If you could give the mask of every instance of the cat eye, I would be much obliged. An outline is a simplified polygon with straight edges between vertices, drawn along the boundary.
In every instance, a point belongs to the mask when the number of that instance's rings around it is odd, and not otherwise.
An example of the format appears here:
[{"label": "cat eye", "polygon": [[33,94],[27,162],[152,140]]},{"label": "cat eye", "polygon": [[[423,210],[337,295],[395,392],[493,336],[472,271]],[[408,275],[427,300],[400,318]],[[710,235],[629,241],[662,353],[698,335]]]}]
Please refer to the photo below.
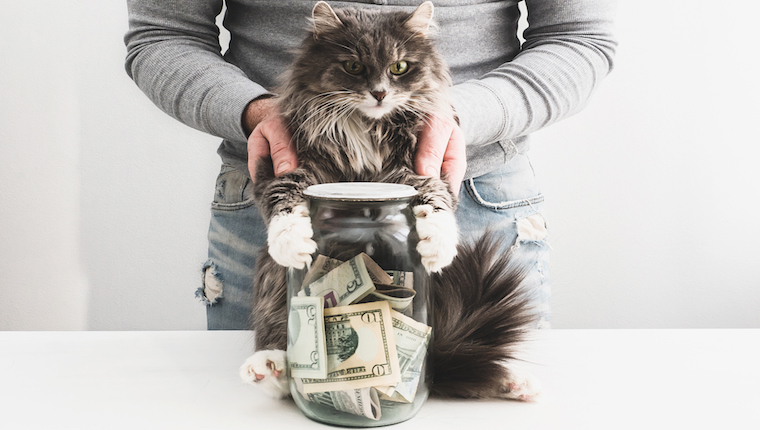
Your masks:
[{"label": "cat eye", "polygon": [[348,60],[350,61],[345,61],[343,64],[345,71],[351,74],[356,75],[361,74],[364,70],[364,65],[356,61],[354,61]]},{"label": "cat eye", "polygon": [[408,63],[405,61],[401,60],[397,62],[390,66],[390,72],[395,75],[401,75],[407,72],[408,70]]}]

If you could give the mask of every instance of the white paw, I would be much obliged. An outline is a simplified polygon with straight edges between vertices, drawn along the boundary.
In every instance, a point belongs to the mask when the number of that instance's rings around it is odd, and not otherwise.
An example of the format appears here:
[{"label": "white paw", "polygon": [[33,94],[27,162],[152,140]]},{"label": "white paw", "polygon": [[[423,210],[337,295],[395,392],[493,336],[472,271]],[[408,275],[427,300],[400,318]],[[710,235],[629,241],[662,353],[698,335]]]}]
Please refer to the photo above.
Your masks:
[{"label": "white paw", "polygon": [[539,398],[541,394],[541,388],[540,383],[537,378],[529,374],[510,370],[510,377],[505,381],[503,398],[517,400],[527,402],[536,402]]},{"label": "white paw", "polygon": [[287,371],[286,352],[281,350],[262,350],[255,353],[247,359],[240,369],[240,377],[247,383],[261,387],[268,395],[274,398],[283,398],[289,395],[289,390],[287,378]]},{"label": "white paw", "polygon": [[311,226],[308,208],[304,205],[300,205],[293,208],[292,213],[279,213],[272,218],[269,225],[268,236],[269,253],[276,262],[282,266],[300,269],[310,264],[312,259],[311,255],[316,251],[317,245],[312,239],[313,232]]},{"label": "white paw", "polygon": [[420,253],[422,263],[428,272],[439,272],[444,267],[450,264],[457,254],[458,232],[456,221],[453,212],[441,210],[435,212],[431,205],[420,205],[413,208],[416,219],[416,227],[419,237],[419,242],[416,249]]}]

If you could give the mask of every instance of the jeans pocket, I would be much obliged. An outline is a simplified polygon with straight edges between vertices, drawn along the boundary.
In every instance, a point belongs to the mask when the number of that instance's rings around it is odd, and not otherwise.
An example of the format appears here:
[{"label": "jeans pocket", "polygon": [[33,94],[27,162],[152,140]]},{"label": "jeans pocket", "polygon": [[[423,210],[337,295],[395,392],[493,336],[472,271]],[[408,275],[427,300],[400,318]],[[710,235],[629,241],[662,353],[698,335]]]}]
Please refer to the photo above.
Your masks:
[{"label": "jeans pocket", "polygon": [[217,178],[212,206],[212,209],[223,210],[236,210],[246,208],[252,206],[254,202],[253,184],[249,176],[232,166],[224,164]]},{"label": "jeans pocket", "polygon": [[485,196],[480,192],[476,183],[471,179],[466,181],[465,182],[465,188],[471,199],[477,204],[486,208],[497,210],[508,210],[523,207],[532,207],[544,201],[544,196],[539,193],[530,197],[510,200],[500,200],[493,197],[495,196]]}]

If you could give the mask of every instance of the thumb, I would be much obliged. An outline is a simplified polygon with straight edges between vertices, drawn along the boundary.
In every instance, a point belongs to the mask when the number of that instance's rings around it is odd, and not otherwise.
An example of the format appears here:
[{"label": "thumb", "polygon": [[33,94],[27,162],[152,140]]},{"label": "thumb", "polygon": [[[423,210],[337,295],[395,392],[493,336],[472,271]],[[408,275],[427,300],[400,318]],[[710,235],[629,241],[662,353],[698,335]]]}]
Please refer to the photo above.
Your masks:
[{"label": "thumb", "polygon": [[275,175],[279,176],[293,170],[298,167],[298,163],[296,151],[290,134],[281,116],[277,115],[273,115],[258,124],[251,134],[248,140],[248,167],[252,177],[255,181],[256,169],[256,165],[260,159],[271,156],[272,163]]},{"label": "thumb", "polygon": [[415,172],[420,175],[438,178],[441,173],[441,169],[444,159],[448,137],[442,133],[439,127],[430,126],[423,128],[420,132],[416,150],[414,165]]},{"label": "thumb", "polygon": [[298,164],[296,149],[282,117],[276,116],[269,125],[268,134],[269,147],[275,174],[276,176],[280,176],[297,168]]},{"label": "thumb", "polygon": [[460,187],[466,173],[467,164],[466,145],[463,131],[457,126],[455,126],[449,139],[443,158],[441,169],[442,173],[446,175],[449,182],[455,195],[458,195]]}]

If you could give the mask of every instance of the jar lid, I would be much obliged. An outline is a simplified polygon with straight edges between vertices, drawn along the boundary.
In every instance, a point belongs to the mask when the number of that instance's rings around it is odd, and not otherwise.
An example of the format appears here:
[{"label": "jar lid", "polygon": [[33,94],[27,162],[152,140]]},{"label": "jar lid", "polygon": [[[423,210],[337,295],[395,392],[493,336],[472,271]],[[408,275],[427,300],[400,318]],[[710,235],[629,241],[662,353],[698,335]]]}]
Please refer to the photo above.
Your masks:
[{"label": "jar lid", "polygon": [[389,200],[406,199],[417,195],[416,189],[408,185],[388,183],[368,182],[342,182],[338,183],[330,183],[313,185],[308,187],[304,193],[308,197],[320,199],[362,201],[382,201]]}]

